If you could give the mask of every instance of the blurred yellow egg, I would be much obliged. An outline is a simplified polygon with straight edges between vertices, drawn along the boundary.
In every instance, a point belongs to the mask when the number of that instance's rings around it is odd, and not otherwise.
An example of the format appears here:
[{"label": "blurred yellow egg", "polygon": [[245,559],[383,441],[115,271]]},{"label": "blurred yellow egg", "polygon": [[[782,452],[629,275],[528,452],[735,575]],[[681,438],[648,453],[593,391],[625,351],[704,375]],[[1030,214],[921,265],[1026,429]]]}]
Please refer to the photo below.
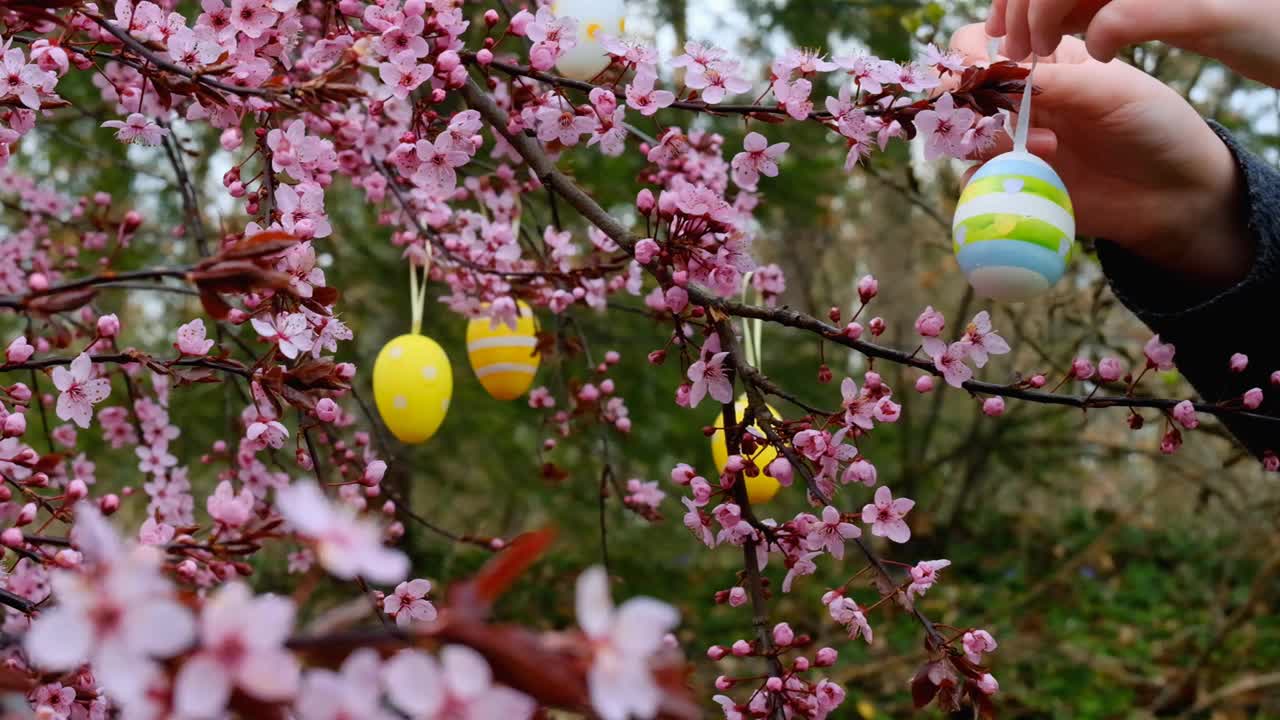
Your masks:
[{"label": "blurred yellow egg", "polygon": [[[765,474],[764,470],[777,456],[777,451],[770,445],[759,445],[751,460],[761,472],[753,478],[744,474],[748,497],[752,504],[767,502],[775,496],[781,485],[774,477]],[[723,472],[728,459],[728,454],[722,422],[717,417],[717,429],[711,437],[711,448],[714,461],[718,472]],[[746,396],[742,395],[735,402],[736,420],[740,422],[744,419],[748,403]],[[771,406],[765,405],[775,418],[782,418],[777,410]],[[762,430],[757,437],[764,437]],[[758,423],[752,427],[759,428]]]},{"label": "blurred yellow egg", "polygon": [[485,317],[469,320],[466,332],[468,359],[480,383],[491,396],[499,400],[512,400],[525,394],[533,383],[541,359],[536,349],[537,322],[530,307],[522,301],[518,301],[519,317],[514,330],[501,321],[494,327],[490,318]]},{"label": "blurred yellow egg", "polygon": [[625,20],[626,6],[624,0],[555,0],[551,6],[552,13],[558,17],[571,17],[577,20],[576,45],[563,51],[556,63],[556,68],[563,76],[583,81],[591,80],[608,66],[611,59],[601,43],[605,34],[620,38],[625,31]]},{"label": "blurred yellow egg", "polygon": [[373,372],[373,389],[377,408],[388,429],[402,442],[412,444],[424,442],[434,435],[447,415],[453,387],[452,370],[447,356],[439,344],[427,337],[416,334],[406,334],[393,339],[384,346],[375,360]]}]

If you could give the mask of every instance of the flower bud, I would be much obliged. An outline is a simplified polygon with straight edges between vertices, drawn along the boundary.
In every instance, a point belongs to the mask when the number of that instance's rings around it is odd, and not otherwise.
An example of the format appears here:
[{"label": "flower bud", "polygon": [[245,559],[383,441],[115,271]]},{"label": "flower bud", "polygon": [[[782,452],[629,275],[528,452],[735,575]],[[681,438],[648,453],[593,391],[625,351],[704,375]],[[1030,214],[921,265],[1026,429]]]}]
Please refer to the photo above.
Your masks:
[{"label": "flower bud", "polygon": [[14,412],[5,417],[3,424],[3,433],[4,437],[20,437],[26,432],[26,419],[24,413]]},{"label": "flower bud", "polygon": [[1120,359],[1113,357],[1107,357],[1099,361],[1097,368],[1099,378],[1105,382],[1114,382],[1120,379],[1124,374],[1124,366]]},{"label": "flower bud", "polygon": [[100,511],[105,515],[111,515],[119,509],[120,505],[120,498],[115,494],[108,494],[99,499],[98,504]]},{"label": "flower bud", "polygon": [[1080,380],[1088,380],[1094,376],[1094,367],[1086,358],[1075,358],[1072,363],[1071,370],[1072,376]]},{"label": "flower bud", "polygon": [[118,334],[121,326],[118,317],[114,314],[107,314],[98,318],[97,323],[97,331],[99,336],[103,338],[113,338]]},{"label": "flower bud", "polygon": [[339,414],[339,409],[336,403],[330,398],[323,398],[316,403],[315,410],[315,414],[320,421],[327,423],[331,423],[335,421]]},{"label": "flower bud", "polygon": [[878,282],[874,276],[868,274],[862,277],[857,284],[857,292],[862,303],[866,304],[878,294]]},{"label": "flower bud", "polygon": [[387,468],[386,462],[381,460],[374,460],[367,465],[361,477],[361,484],[368,486],[375,486],[381,483]]},{"label": "flower bud", "polygon": [[779,623],[773,628],[772,633],[773,639],[776,644],[783,647],[791,645],[795,639],[794,631],[790,627],[788,623]]},{"label": "flower bud", "polygon": [[1005,403],[1003,397],[990,397],[984,400],[982,408],[984,414],[993,417],[997,417],[1001,415],[1005,412]]},{"label": "flower bud", "polygon": [[87,485],[84,480],[77,478],[71,481],[67,486],[66,495],[67,500],[71,502],[76,502],[87,497],[89,491]]},{"label": "flower bud", "polygon": [[1243,398],[1243,403],[1246,408],[1251,409],[1256,409],[1262,404],[1264,397],[1263,392],[1260,388],[1254,387],[1244,393]]}]

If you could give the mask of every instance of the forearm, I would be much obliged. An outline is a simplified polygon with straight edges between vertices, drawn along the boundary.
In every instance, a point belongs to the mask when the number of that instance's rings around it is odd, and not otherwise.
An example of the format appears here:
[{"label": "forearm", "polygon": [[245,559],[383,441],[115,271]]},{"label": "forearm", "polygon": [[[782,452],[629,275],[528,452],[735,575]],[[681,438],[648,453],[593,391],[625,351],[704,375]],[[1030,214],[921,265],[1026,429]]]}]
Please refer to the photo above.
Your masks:
[{"label": "forearm", "polygon": [[[1204,259],[1211,256],[1214,247],[1247,248],[1247,267],[1238,282],[1224,284],[1191,280],[1187,274],[1105,241],[1099,241],[1098,256],[1117,296],[1162,338],[1178,347],[1176,360],[1180,370],[1207,401],[1239,399],[1249,388],[1260,387],[1266,397],[1259,411],[1280,415],[1280,388],[1269,385],[1270,372],[1280,369],[1280,341],[1275,336],[1271,318],[1280,303],[1280,172],[1240,148],[1225,131],[1215,127],[1233,154],[1240,184],[1240,206],[1228,226],[1219,218],[1207,218],[1198,228],[1235,227],[1241,235],[1230,238],[1202,237],[1199,252]],[[1280,439],[1275,431],[1236,421],[1227,424],[1240,440],[1257,456],[1270,449],[1280,453]],[[1237,373],[1228,368],[1232,353],[1244,353],[1251,359],[1246,371]]]}]

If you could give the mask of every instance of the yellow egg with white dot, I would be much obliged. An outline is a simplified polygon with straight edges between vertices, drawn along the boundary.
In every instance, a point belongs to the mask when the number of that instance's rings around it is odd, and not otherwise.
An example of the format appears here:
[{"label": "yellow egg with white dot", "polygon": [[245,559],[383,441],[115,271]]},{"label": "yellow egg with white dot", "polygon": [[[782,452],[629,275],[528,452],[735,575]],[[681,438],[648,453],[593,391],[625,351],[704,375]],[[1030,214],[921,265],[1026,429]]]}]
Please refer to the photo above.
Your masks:
[{"label": "yellow egg with white dot", "polygon": [[[764,469],[778,456],[777,450],[771,445],[762,442],[757,444],[756,452],[749,458],[760,471],[755,477],[744,474],[748,498],[752,504],[767,502],[776,495],[781,485],[777,479],[764,473]],[[717,429],[711,437],[711,447],[713,458],[718,472],[723,473],[728,460],[728,451],[723,427],[722,416],[718,416]],[[745,418],[748,402],[746,396],[742,395],[735,401],[736,421],[740,422]],[[765,406],[776,419],[781,417],[777,410],[770,405]],[[765,434],[759,430],[759,424],[754,424],[757,431],[756,437],[763,439]]]},{"label": "yellow egg with white dot", "polygon": [[401,442],[412,444],[423,443],[435,434],[446,417],[453,391],[453,377],[450,362],[443,348],[432,339],[418,334],[406,334],[393,339],[384,346],[375,360],[373,372],[373,388],[376,405],[385,425]]},{"label": "yellow egg with white dot", "polygon": [[563,76],[582,81],[591,80],[610,64],[611,59],[601,42],[606,35],[621,37],[625,31],[625,3],[621,0],[555,0],[551,6],[552,13],[558,17],[572,17],[577,21],[576,44],[564,52],[556,62],[556,69]]},{"label": "yellow egg with white dot", "polygon": [[517,304],[519,314],[514,328],[501,321],[494,321],[487,317],[474,318],[468,322],[466,333],[468,359],[479,382],[492,397],[499,400],[512,400],[524,395],[532,386],[540,361],[537,345],[537,322],[531,308],[520,300]]}]

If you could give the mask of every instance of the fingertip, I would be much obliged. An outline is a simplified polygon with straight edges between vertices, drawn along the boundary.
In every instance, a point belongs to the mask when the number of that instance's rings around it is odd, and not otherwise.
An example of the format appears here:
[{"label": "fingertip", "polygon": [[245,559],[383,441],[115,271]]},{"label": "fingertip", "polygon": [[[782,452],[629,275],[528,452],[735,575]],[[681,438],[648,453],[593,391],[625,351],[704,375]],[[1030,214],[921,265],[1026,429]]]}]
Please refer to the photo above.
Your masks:
[{"label": "fingertip", "polygon": [[1046,128],[1031,128],[1028,134],[1027,143],[1028,151],[1046,161],[1051,163],[1056,155],[1058,147],[1058,138],[1053,130]]},{"label": "fingertip", "polygon": [[1032,43],[1033,50],[1036,55],[1043,58],[1050,56],[1055,52],[1061,41],[1061,36],[1052,32],[1039,32],[1033,36]]},{"label": "fingertip", "polygon": [[1006,10],[1007,0],[993,0],[985,25],[987,34],[993,37],[1003,37],[1007,31],[1005,14]]}]

